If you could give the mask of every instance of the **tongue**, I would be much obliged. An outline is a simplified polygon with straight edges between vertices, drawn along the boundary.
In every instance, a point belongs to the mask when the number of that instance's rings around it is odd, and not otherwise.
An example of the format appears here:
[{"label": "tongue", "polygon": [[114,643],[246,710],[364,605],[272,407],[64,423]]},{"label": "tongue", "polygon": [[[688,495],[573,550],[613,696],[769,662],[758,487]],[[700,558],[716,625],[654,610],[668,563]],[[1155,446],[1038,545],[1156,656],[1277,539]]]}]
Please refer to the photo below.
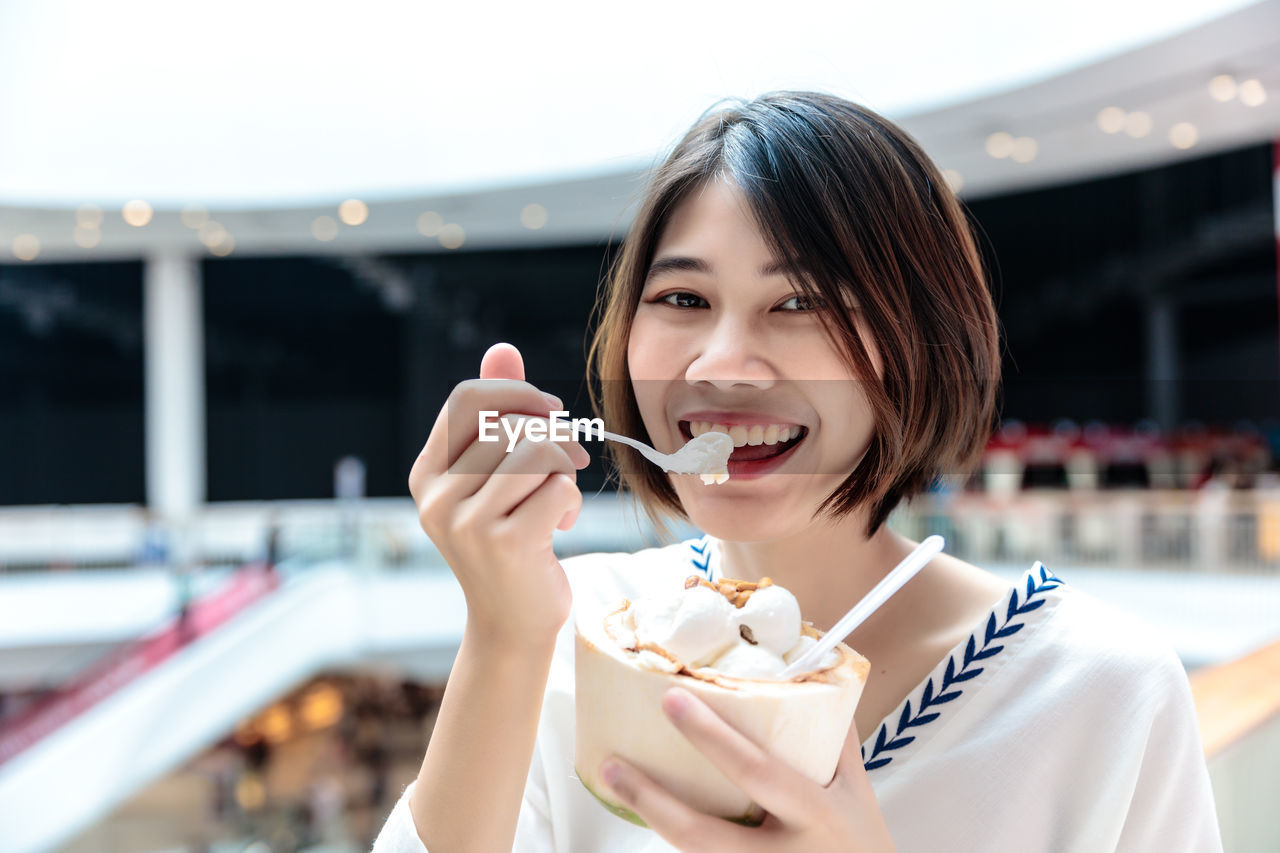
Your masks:
[{"label": "tongue", "polygon": [[796,442],[781,442],[771,445],[762,444],[758,445],[745,445],[734,448],[730,457],[730,461],[752,461],[772,457],[784,452]]}]

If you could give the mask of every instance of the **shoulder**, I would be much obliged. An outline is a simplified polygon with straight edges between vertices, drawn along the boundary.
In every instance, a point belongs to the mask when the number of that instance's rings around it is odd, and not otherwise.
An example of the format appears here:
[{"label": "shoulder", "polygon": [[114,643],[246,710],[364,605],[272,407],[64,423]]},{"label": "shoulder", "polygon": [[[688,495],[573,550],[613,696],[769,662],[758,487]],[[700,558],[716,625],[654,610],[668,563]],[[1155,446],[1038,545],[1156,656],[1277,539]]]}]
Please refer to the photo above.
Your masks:
[{"label": "shoulder", "polygon": [[[1048,669],[1070,679],[1070,684],[1087,689],[1097,700],[1099,693],[1124,697],[1125,701],[1160,706],[1187,690],[1187,674],[1171,642],[1155,628],[1122,606],[1103,601],[1066,581],[1044,594],[1053,611],[1037,634],[1036,657]],[[1038,577],[1034,570],[1028,577]]]}]

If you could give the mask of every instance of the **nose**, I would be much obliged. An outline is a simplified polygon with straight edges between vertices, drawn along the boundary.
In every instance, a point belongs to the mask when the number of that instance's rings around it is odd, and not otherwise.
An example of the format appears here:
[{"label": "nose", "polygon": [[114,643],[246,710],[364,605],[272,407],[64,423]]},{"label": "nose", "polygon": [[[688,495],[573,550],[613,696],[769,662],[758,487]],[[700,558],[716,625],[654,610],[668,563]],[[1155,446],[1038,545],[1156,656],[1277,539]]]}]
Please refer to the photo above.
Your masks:
[{"label": "nose", "polygon": [[747,386],[766,390],[777,381],[778,376],[760,334],[748,322],[726,314],[720,317],[697,347],[695,356],[686,369],[686,381],[691,384],[702,382],[724,389]]}]

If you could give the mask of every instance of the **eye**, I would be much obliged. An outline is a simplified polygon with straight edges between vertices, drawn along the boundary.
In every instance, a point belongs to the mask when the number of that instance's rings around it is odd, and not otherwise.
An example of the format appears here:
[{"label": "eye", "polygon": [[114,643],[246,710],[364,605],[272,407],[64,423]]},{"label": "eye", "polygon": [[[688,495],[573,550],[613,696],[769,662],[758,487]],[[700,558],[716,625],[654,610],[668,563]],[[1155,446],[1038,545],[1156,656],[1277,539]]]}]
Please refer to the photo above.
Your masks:
[{"label": "eye", "polygon": [[[797,293],[787,299],[778,306],[780,310],[787,311],[796,311],[803,312],[816,310],[824,304],[823,300],[819,297],[812,301],[808,296]],[[786,307],[794,303],[794,307]]]},{"label": "eye", "polygon": [[707,303],[700,297],[695,294],[687,292],[673,292],[657,298],[654,302],[665,304],[679,308],[696,308],[705,306]]}]

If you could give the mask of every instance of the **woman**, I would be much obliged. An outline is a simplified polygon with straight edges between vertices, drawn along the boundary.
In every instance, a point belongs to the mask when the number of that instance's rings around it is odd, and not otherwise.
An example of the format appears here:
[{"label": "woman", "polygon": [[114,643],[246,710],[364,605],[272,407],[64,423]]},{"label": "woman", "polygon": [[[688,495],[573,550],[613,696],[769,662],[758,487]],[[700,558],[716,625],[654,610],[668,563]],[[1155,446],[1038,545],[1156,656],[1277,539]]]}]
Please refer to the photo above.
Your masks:
[{"label": "woman", "polygon": [[377,845],[378,850],[956,850],[1213,850],[1221,847],[1186,678],[1176,656],[1127,619],[1066,586],[1037,564],[1012,586],[958,559],[940,555],[846,640],[874,666],[832,781],[820,787],[759,750],[684,690],[669,691],[662,706],[677,728],[769,813],[762,826],[749,828],[694,813],[632,766],[613,760],[602,772],[616,795],[653,828],[639,829],[607,813],[573,777],[573,600],[638,597],[693,572],[752,580],[767,575],[796,595],[806,619],[827,629],[914,546],[883,524],[892,508],[980,454],[991,428],[999,368],[997,320],[965,214],[931,162],[905,133],[876,114],[832,96],[785,91],[713,112],[695,125],[656,172],[605,292],[591,355],[598,409],[608,427],[673,452],[698,422],[802,427],[785,459],[767,474],[706,487],[696,476],[664,474],[628,451],[616,459],[621,479],[654,518],[685,517],[708,536],[630,555],[588,555],[556,561],[551,531],[571,527],[582,502],[573,476],[589,459],[578,444],[522,440],[513,450],[476,440],[479,411],[546,418],[561,405],[525,382],[519,353],[506,344],[489,349],[476,379],[454,389],[409,477],[423,525],[456,574],[468,601],[467,627],[420,774],[393,811]]}]

